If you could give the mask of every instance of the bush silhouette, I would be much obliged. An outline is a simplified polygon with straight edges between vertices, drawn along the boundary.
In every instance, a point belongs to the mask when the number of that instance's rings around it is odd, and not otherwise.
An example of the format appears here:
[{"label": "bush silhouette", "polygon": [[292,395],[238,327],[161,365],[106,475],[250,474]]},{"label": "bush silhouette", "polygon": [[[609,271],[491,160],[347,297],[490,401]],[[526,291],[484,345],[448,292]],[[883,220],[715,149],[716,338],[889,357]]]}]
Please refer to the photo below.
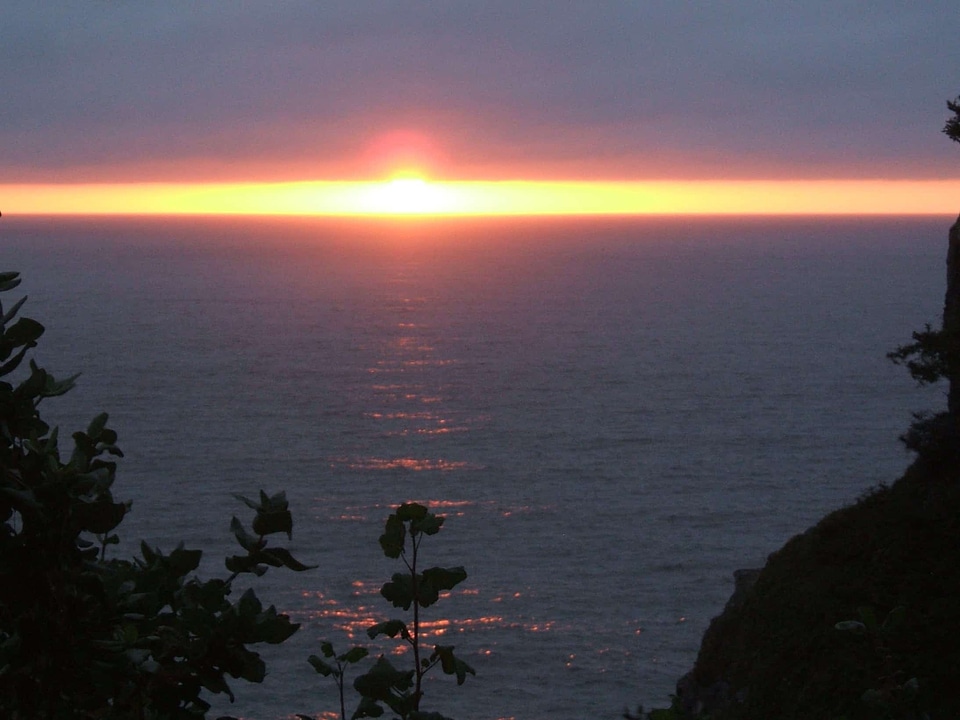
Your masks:
[{"label": "bush silhouette", "polygon": [[[67,457],[61,454],[58,429],[45,423],[39,412],[41,401],[68,393],[77,376],[59,381],[28,357],[45,330],[38,321],[17,316],[26,299],[22,298],[5,311],[0,302],[0,716],[9,720],[44,718],[98,720],[172,720],[205,718],[210,706],[204,693],[233,695],[227,677],[260,683],[266,667],[252,645],[283,642],[299,628],[287,616],[263,605],[251,589],[233,599],[237,577],[244,574],[262,575],[270,567],[306,570],[285,548],[270,546],[267,536],[292,532],[292,519],[284,493],[269,496],[261,491],[258,501],[239,498],[255,513],[250,531],[235,517],[230,526],[243,552],[226,559],[226,577],[204,580],[195,575],[202,553],[179,546],[167,554],[141,543],[140,556],[127,560],[108,557],[108,549],[119,542],[118,528],[132,506],[116,500],[112,492],[120,450],[106,414],[96,416],[85,430],[73,433],[73,449]],[[18,272],[0,272],[0,294],[14,289],[21,283]]]}]

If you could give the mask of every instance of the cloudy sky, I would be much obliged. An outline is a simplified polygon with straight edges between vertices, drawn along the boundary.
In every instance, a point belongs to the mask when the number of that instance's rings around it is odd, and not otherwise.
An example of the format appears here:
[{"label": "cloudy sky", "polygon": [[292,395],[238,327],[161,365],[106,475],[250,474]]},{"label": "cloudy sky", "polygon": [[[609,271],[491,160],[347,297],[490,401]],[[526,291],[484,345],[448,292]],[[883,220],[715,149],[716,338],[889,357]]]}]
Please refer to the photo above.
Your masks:
[{"label": "cloudy sky", "polygon": [[378,178],[406,164],[444,179],[624,180],[722,178],[960,178],[960,149],[939,132],[947,115],[945,101],[960,94],[960,11],[955,0],[849,1],[728,0],[724,2],[513,0],[426,2],[321,1],[261,2],[47,2],[0,0],[0,182],[279,180]]}]

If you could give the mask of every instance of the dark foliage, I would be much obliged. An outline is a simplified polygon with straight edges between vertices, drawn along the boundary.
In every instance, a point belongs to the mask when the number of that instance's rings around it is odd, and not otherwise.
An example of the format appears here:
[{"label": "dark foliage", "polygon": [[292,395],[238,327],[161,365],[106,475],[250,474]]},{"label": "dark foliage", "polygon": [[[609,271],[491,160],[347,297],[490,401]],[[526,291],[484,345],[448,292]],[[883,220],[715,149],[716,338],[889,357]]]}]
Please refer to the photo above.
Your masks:
[{"label": "dark foliage", "polygon": [[[393,574],[391,580],[381,587],[381,595],[396,608],[412,612],[411,621],[392,619],[372,625],[366,631],[371,640],[383,635],[395,639],[411,651],[412,669],[398,669],[382,653],[369,670],[354,681],[354,687],[361,699],[352,719],[381,717],[388,707],[400,720],[450,720],[441,714],[422,710],[424,677],[438,665],[444,674],[455,676],[458,685],[463,685],[468,674],[475,675],[474,669],[454,654],[454,646],[434,645],[429,656],[422,635],[421,610],[432,606],[446,593],[466,579],[467,574],[463,567],[420,569],[420,547],[424,538],[439,533],[445,519],[433,513],[425,505],[409,502],[401,505],[387,519],[379,542],[385,557],[403,562],[406,571]],[[334,678],[339,690],[341,719],[345,720],[344,675],[346,667],[365,658],[368,653],[367,648],[355,647],[338,656],[330,642],[320,645],[325,658],[310,656],[309,661],[320,675]],[[313,720],[305,715],[297,715],[303,720]]]},{"label": "dark foliage", "polygon": [[954,115],[946,121],[943,131],[950,139],[956,142],[960,142],[960,96],[956,100],[947,102],[947,107]]},{"label": "dark foliage", "polygon": [[956,376],[960,367],[960,358],[947,334],[941,330],[933,330],[928,323],[924,330],[912,333],[913,342],[899,347],[886,355],[894,363],[905,366],[913,378],[921,385],[936,383],[940,380]]},{"label": "dark foliage", "polygon": [[960,461],[960,430],[957,426],[957,419],[947,412],[935,413],[913,413],[914,420],[900,439],[908,449],[929,460],[940,463]]},{"label": "dark foliage", "polygon": [[[70,457],[61,456],[58,430],[47,425],[39,415],[40,402],[69,392],[76,377],[59,381],[32,361],[22,364],[45,330],[41,324],[28,318],[15,319],[25,297],[5,312],[0,303],[0,717],[11,720],[50,718],[70,720],[172,720],[205,718],[209,707],[204,695],[223,693],[234,699],[227,677],[260,682],[266,673],[264,663],[250,645],[283,642],[299,627],[271,606],[265,608],[251,589],[231,600],[234,582],[241,573],[263,574],[269,566],[306,570],[285,548],[268,547],[267,535],[291,532],[293,522],[283,493],[270,497],[261,492],[259,502],[239,498],[255,512],[251,534],[236,517],[230,526],[244,553],[226,559],[227,578],[202,580],[195,575],[202,553],[179,546],[167,554],[142,543],[139,556],[130,560],[108,559],[106,550],[120,541],[116,532],[131,505],[114,499],[112,492],[120,450],[105,413],[94,418],[85,431],[74,433]],[[17,273],[0,273],[0,293],[14,289],[21,282]]]}]

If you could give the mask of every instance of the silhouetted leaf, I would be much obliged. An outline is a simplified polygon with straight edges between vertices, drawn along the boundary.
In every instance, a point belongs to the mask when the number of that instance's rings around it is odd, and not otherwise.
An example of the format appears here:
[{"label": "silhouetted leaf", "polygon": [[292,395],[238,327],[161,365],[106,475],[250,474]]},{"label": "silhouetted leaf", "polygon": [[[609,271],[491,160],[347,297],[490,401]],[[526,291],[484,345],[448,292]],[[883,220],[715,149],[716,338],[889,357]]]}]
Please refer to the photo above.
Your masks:
[{"label": "silhouetted leaf", "polygon": [[421,533],[429,536],[437,534],[444,522],[444,518],[428,512],[425,516],[418,520],[411,522],[410,528],[412,534]]},{"label": "silhouetted leaf", "polygon": [[177,577],[182,577],[198,568],[202,557],[202,551],[198,550],[188,550],[183,547],[183,543],[180,543],[177,548],[170,553],[169,560],[170,566]]},{"label": "silhouetted leaf", "polygon": [[367,673],[356,678],[354,682],[354,687],[363,697],[382,702],[386,702],[392,709],[396,709],[395,705],[400,695],[411,688],[413,684],[414,670],[402,671],[395,668],[382,654]]},{"label": "silhouetted leaf", "polygon": [[3,332],[3,342],[13,348],[20,347],[26,345],[32,347],[36,345],[36,341],[42,336],[45,330],[44,326],[38,322],[29,318],[21,318]]},{"label": "silhouetted leaf", "polygon": [[108,413],[99,413],[89,424],[86,433],[91,439],[95,441],[98,439],[105,428],[108,420]]},{"label": "silhouetted leaf", "polygon": [[239,519],[235,516],[231,518],[230,528],[241,547],[249,552],[254,552],[262,548],[264,542],[249,535]]},{"label": "silhouetted leaf", "polygon": [[230,671],[231,675],[245,680],[249,682],[262,683],[266,675],[266,666],[264,662],[257,653],[253,652],[242,647],[238,649],[238,653],[242,658],[239,672]]},{"label": "silhouetted leaf", "polygon": [[250,641],[255,642],[265,642],[271,644],[278,644],[285,641],[299,629],[300,624],[291,622],[289,617],[285,614],[278,614],[274,607],[270,607],[261,612],[256,623],[257,635]]},{"label": "silhouetted leaf", "polygon": [[249,556],[231,556],[225,559],[225,567],[232,573],[252,573],[257,576],[261,576],[267,572],[267,567],[258,563],[256,559]]},{"label": "silhouetted leaf", "polygon": [[388,557],[394,559],[399,558],[404,548],[406,529],[402,521],[398,518],[396,514],[392,514],[386,519],[384,533],[379,537],[379,542],[384,553]]},{"label": "silhouetted leaf", "polygon": [[401,522],[414,521],[418,521],[425,517],[428,512],[428,508],[420,504],[411,502],[412,503],[402,503],[394,513]]},{"label": "silhouetted leaf", "polygon": [[344,663],[353,664],[365,658],[369,653],[367,648],[359,646],[355,646],[345,653],[339,656],[337,659]]},{"label": "silhouetted leaf", "polygon": [[10,271],[8,272],[0,272],[0,292],[4,292],[16,288],[21,283],[20,272]]},{"label": "silhouetted leaf", "polygon": [[396,607],[408,610],[414,600],[412,581],[411,577],[407,574],[395,573],[392,577],[392,581],[385,583],[380,590],[382,596]]},{"label": "silhouetted leaf", "polygon": [[20,364],[30,348],[28,347],[24,347],[12,358],[0,366],[0,376],[6,375],[14,371]]},{"label": "silhouetted leaf", "polygon": [[80,528],[86,531],[96,534],[105,534],[117,527],[123,519],[127,509],[124,503],[97,502],[93,503],[77,503],[74,507],[74,516]]},{"label": "silhouetted leaf", "polygon": [[362,697],[357,708],[351,717],[351,720],[357,720],[363,718],[375,718],[383,716],[384,710],[377,702],[370,698]]},{"label": "silhouetted leaf", "polygon": [[260,511],[260,505],[250,500],[243,496],[238,494],[234,494],[234,497],[244,503],[249,508],[255,511]]},{"label": "silhouetted leaf", "polygon": [[278,533],[286,533],[288,537],[292,537],[292,530],[293,526],[292,515],[289,510],[267,509],[261,509],[257,514],[252,524],[253,531],[262,536]]},{"label": "silhouetted leaf", "polygon": [[[75,381],[80,375],[79,373],[69,377],[61,381],[56,381],[54,377],[48,373],[46,377],[41,396],[45,398],[49,398],[61,396],[72,389],[75,385]],[[110,442],[115,442],[115,438],[114,440]],[[118,452],[117,454],[123,455]]]},{"label": "silhouetted leaf", "polygon": [[266,556],[275,559],[277,563],[275,567],[283,566],[298,572],[316,568],[316,565],[306,565],[301,563],[294,558],[289,551],[283,548],[268,548],[259,553],[258,557]]},{"label": "silhouetted leaf", "polygon": [[307,661],[313,666],[316,671],[323,676],[338,675],[337,669],[333,667],[315,655],[310,655]]},{"label": "silhouetted leaf", "polygon": [[421,607],[428,607],[437,601],[441,591],[450,590],[465,579],[468,575],[463,567],[445,568],[434,567],[427,570],[419,577],[417,589],[417,597]]},{"label": "silhouetted leaf", "polygon": [[253,620],[262,610],[262,604],[259,600],[254,590],[251,587],[244,592],[236,606],[237,611],[241,618]]},{"label": "silhouetted leaf", "polygon": [[[27,300],[27,296],[24,296],[14,304],[12,308],[11,308],[0,317],[0,330],[10,322],[15,316],[19,310]],[[2,280],[0,280],[0,291],[7,289],[2,287]]]},{"label": "silhouetted leaf", "polygon": [[399,634],[405,639],[411,638],[406,624],[403,621],[394,619],[376,624],[367,629],[368,636],[373,639],[380,635],[386,635],[393,638]]},{"label": "silhouetted leaf", "polygon": [[458,685],[462,685],[465,682],[466,674],[476,675],[475,670],[465,662],[454,656],[454,646],[446,646],[436,645],[432,656],[440,660],[442,669],[445,674],[452,675],[456,675]]}]

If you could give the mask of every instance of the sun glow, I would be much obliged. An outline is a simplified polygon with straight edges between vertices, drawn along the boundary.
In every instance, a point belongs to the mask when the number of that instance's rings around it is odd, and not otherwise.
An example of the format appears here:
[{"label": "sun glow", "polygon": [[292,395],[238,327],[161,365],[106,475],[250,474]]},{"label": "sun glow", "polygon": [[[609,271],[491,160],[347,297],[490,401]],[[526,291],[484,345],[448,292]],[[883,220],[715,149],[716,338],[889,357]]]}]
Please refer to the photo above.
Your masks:
[{"label": "sun glow", "polygon": [[141,214],[185,215],[208,214],[246,215],[417,216],[717,214],[953,214],[960,199],[960,180],[805,180],[589,182],[481,181],[433,181],[405,174],[378,182],[215,183],[46,184],[0,185],[0,209],[6,214],[136,215]]},{"label": "sun glow", "polygon": [[356,208],[370,214],[442,214],[455,210],[455,201],[451,194],[442,184],[430,183],[420,177],[398,177],[383,183],[372,184],[358,192],[356,199]]}]

